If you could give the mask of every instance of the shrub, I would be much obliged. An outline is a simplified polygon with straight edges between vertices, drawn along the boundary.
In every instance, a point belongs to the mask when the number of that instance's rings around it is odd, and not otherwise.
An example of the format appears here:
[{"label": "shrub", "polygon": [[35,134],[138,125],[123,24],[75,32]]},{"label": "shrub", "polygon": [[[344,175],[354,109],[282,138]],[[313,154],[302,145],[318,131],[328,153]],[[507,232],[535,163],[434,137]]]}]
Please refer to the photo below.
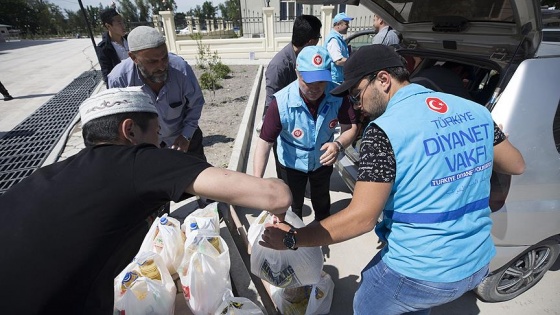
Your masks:
[{"label": "shrub", "polygon": [[209,90],[214,91],[217,89],[221,88],[221,86],[219,82],[220,79],[210,72],[204,72],[200,77],[199,82],[202,89],[206,89]]},{"label": "shrub", "polygon": [[230,67],[224,64],[220,61],[219,61],[214,65],[213,65],[211,69],[219,79],[225,79],[231,72],[231,71]]}]

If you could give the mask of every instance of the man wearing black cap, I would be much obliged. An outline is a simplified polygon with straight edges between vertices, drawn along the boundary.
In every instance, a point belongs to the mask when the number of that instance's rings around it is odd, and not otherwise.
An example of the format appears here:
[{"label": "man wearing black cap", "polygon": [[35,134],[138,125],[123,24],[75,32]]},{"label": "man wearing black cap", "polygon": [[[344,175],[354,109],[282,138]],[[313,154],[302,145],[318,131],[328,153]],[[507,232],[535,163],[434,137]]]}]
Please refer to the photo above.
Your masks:
[{"label": "man wearing black cap", "polygon": [[101,12],[100,16],[103,26],[108,30],[102,35],[102,39],[98,46],[98,56],[103,78],[107,86],[107,76],[115,66],[123,60],[128,58],[128,47],[126,31],[122,16],[112,7]]},{"label": "man wearing black cap", "polygon": [[[362,272],[362,281],[354,299],[354,314],[400,314],[410,312],[427,315],[432,307],[449,302],[476,287],[486,275],[495,250],[490,232],[492,224],[489,207],[491,170],[506,174],[522,174],[526,165],[520,152],[511,144],[493,121],[487,109],[473,102],[448,94],[436,92],[408,82],[409,75],[401,58],[392,48],[384,45],[370,45],[362,48],[350,57],[344,67],[345,82],[330,92],[336,95],[348,94],[356,109],[360,109],[373,120],[365,129],[360,150],[360,163],[353,198],[348,207],[318,223],[290,232],[290,247],[325,245],[345,241],[375,229],[380,241],[385,245]],[[266,228],[261,245],[277,249],[286,249],[283,240],[291,229],[283,222]],[[383,220],[375,226],[382,212]]]}]

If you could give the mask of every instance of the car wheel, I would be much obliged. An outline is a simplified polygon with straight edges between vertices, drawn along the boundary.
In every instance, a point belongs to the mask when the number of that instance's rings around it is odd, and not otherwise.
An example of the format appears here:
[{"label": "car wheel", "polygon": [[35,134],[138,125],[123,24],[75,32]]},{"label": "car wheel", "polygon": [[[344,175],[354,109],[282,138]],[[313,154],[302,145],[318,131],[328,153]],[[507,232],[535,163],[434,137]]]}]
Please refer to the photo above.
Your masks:
[{"label": "car wheel", "polygon": [[560,244],[555,240],[546,240],[529,248],[508,264],[483,280],[475,290],[475,292],[481,300],[488,302],[497,302],[506,301],[512,299],[526,291],[535,285],[544,275],[555,262],[560,252]]}]

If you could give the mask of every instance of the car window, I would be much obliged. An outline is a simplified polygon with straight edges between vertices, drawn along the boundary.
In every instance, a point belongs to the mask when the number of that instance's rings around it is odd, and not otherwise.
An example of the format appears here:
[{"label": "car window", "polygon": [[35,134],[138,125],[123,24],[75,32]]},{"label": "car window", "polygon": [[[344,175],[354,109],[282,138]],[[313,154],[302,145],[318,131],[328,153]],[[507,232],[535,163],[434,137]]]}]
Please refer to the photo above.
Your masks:
[{"label": "car window", "polygon": [[360,34],[362,35],[357,35],[357,36],[348,40],[348,46],[351,47],[351,51],[356,51],[361,47],[363,46],[372,44],[372,42],[374,34]]},{"label": "car window", "polygon": [[543,41],[552,42],[560,42],[560,29],[556,30],[547,30],[543,31]]}]

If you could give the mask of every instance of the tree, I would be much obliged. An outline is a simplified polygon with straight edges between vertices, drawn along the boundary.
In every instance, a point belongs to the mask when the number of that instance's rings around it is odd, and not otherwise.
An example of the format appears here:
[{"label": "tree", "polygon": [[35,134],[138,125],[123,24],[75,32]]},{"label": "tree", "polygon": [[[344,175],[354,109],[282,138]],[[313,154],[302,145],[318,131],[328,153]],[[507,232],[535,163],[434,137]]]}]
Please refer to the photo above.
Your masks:
[{"label": "tree", "polygon": [[157,15],[159,14],[159,11],[175,11],[177,10],[177,6],[175,2],[175,0],[148,0],[152,8],[152,14]]},{"label": "tree", "polygon": [[150,7],[151,7],[150,3],[146,0],[135,0],[138,11],[139,17],[139,21],[147,21],[151,20]]},{"label": "tree", "polygon": [[129,0],[118,0],[119,4],[120,4],[119,11],[125,21],[129,22],[138,22],[140,21],[137,7]]},{"label": "tree", "polygon": [[212,2],[208,1],[205,1],[202,6],[202,15],[204,19],[213,19],[216,17],[217,11],[217,7],[213,6]]},{"label": "tree", "polygon": [[219,9],[223,18],[227,20],[240,20],[241,17],[240,12],[240,5],[239,0],[228,0],[218,5],[218,9]]},{"label": "tree", "polygon": [[181,29],[186,27],[186,17],[185,13],[181,13],[179,12],[174,14],[174,20],[176,27],[176,28]]}]

